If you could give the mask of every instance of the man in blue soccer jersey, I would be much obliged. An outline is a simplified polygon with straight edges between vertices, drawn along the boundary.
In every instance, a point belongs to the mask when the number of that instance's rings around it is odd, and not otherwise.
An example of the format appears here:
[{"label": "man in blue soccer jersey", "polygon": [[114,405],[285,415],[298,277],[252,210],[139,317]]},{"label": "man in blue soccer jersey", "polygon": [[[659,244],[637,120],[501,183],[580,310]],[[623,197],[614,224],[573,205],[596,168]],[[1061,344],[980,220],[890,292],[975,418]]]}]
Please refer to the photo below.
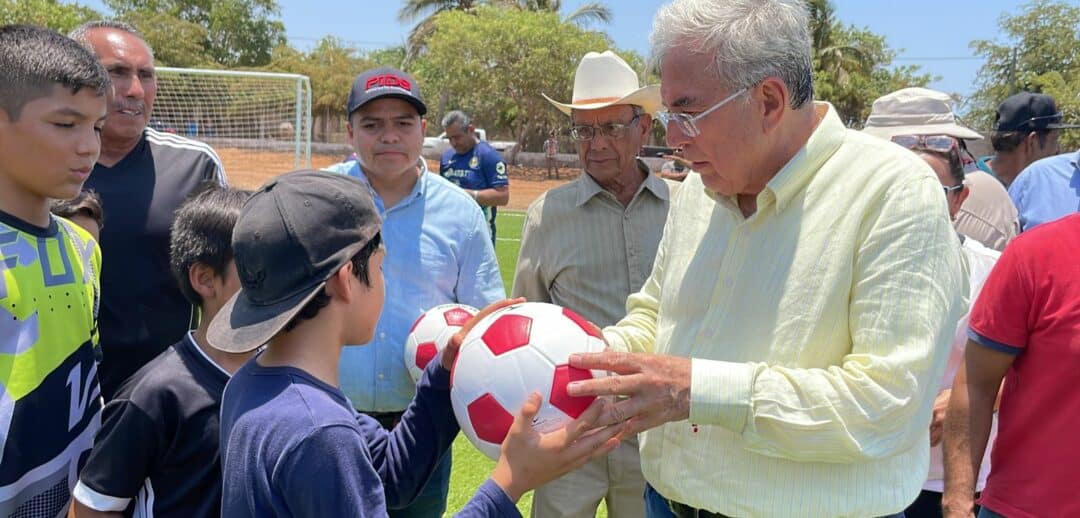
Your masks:
[{"label": "man in blue soccer jersey", "polygon": [[0,161],[0,517],[54,517],[66,515],[77,474],[100,423],[101,402],[95,357],[98,342],[97,317],[101,252],[93,236],[70,221],[50,215],[51,200],[75,198],[92,170],[101,150],[100,133],[105,120],[110,77],[93,55],[75,42],[53,31],[22,25],[0,26]]},{"label": "man in blue soccer jersey", "polygon": [[468,115],[460,110],[455,110],[448,113],[443,119],[441,124],[452,147],[444,153],[440,161],[440,174],[469,193],[481,207],[490,224],[491,238],[494,245],[496,234],[496,215],[498,206],[505,206],[509,200],[509,185],[506,164],[501,155],[486,142],[477,139],[475,126]]}]

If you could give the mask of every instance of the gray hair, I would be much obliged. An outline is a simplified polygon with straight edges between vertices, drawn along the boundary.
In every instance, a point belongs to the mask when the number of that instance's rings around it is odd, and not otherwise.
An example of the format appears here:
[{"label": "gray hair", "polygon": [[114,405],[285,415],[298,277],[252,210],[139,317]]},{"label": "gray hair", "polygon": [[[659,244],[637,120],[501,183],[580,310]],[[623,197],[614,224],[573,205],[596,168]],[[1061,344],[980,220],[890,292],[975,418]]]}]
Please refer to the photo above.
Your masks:
[{"label": "gray hair", "polygon": [[145,40],[144,36],[132,25],[118,20],[95,20],[84,23],[72,30],[68,35],[68,37],[78,42],[87,48],[91,48],[89,40],[89,35],[90,31],[98,29],[109,29],[124,32],[133,35],[143,42],[153,55],[153,50]]},{"label": "gray hair", "polygon": [[660,9],[656,16],[650,37],[652,66],[659,67],[666,53],[675,47],[686,46],[713,56],[719,78],[733,89],[750,88],[769,77],[779,77],[791,91],[791,107],[797,109],[813,99],[813,72],[809,12],[805,0],[675,0]]},{"label": "gray hair", "polygon": [[460,110],[452,110],[445,115],[441,122],[442,129],[446,129],[453,125],[458,124],[461,129],[466,129],[472,122],[470,117],[464,112]]}]

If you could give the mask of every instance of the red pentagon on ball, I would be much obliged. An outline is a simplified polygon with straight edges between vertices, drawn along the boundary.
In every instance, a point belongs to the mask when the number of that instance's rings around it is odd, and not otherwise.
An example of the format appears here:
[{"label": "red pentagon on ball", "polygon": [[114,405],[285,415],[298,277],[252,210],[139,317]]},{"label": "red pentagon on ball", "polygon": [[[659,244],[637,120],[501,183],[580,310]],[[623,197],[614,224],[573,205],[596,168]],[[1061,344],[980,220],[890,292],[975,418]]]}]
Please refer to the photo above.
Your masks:
[{"label": "red pentagon on ball", "polygon": [[532,319],[523,315],[509,314],[500,317],[488,327],[482,336],[482,341],[494,355],[498,356],[512,350],[529,345],[530,339]]},{"label": "red pentagon on ball", "polygon": [[596,326],[575,312],[567,308],[563,308],[562,313],[568,318],[574,322],[588,335],[596,338],[603,339],[603,338]]},{"label": "red pentagon on ball", "polygon": [[427,364],[437,355],[438,351],[435,343],[431,342],[426,342],[418,345],[416,349],[415,362],[418,367],[422,370],[426,368]]},{"label": "red pentagon on ball", "polygon": [[473,315],[464,309],[460,308],[453,308],[443,313],[444,318],[448,326],[455,327],[463,327]]},{"label": "red pentagon on ball", "polygon": [[572,367],[568,365],[559,365],[554,370],[551,394],[549,398],[549,403],[567,415],[576,419],[584,412],[596,397],[572,397],[567,392],[567,385],[571,382],[592,379],[591,371]]},{"label": "red pentagon on ball", "polygon": [[486,393],[467,406],[467,411],[477,437],[484,441],[495,444],[501,444],[505,438],[513,422],[513,417],[490,393]]}]

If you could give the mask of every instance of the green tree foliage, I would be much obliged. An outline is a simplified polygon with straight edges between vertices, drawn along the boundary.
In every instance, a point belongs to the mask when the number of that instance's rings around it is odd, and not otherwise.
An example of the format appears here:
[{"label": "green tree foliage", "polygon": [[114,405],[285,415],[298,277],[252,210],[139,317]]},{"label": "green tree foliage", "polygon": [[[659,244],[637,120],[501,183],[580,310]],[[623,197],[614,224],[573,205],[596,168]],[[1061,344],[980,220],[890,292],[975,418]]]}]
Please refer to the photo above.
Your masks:
[{"label": "green tree foliage", "polygon": [[198,42],[204,52],[198,54],[185,49],[170,65],[189,66],[185,61],[199,61],[209,57],[212,62],[224,67],[252,67],[269,64],[274,48],[285,43],[285,27],[277,18],[279,10],[276,0],[105,0],[106,5],[119,17],[135,24],[151,43],[158,41],[169,42],[169,45],[155,45],[155,51],[160,53],[167,46],[182,42],[179,36],[198,37],[182,45],[190,46],[190,42]]},{"label": "green tree foliage", "polygon": [[446,102],[433,107],[431,120],[438,120],[447,109],[465,109],[483,127],[508,133],[522,147],[527,136],[546,127],[566,126],[566,116],[559,112],[541,97],[541,91],[558,100],[571,98],[573,73],[580,58],[588,51],[600,51],[611,48],[611,42],[601,33],[587,31],[562,19],[556,13],[523,11],[485,6],[471,12],[449,11],[436,15],[436,30],[428,43],[427,52],[420,59],[413,71],[420,79],[430,100],[436,91],[443,93]]},{"label": "green tree foliage", "polygon": [[219,66],[213,56],[205,45],[208,37],[208,31],[200,25],[180,19],[168,13],[144,11],[129,12],[124,18],[141,32],[149,45],[154,51],[155,63],[159,66],[167,66],[187,68],[215,68]]},{"label": "green tree foliage", "polygon": [[885,94],[906,87],[925,86],[932,80],[931,76],[921,73],[916,65],[893,67],[892,62],[897,53],[887,45],[884,37],[876,34],[867,29],[844,25],[836,19],[833,7],[829,0],[807,0],[811,15],[811,32],[815,87],[815,97],[832,103],[847,126],[860,127],[868,116],[873,100]]},{"label": "green tree foliage", "polygon": [[[420,20],[408,34],[406,49],[407,53],[403,63],[408,64],[413,58],[422,54],[426,51],[427,42],[436,30],[434,19],[443,12],[456,11],[471,13],[481,6],[507,7],[525,11],[559,13],[562,8],[562,0],[405,0],[398,14],[398,19],[403,22]],[[613,17],[612,11],[600,1],[592,1],[584,3],[565,16],[562,20],[584,27],[591,23],[609,23]]]},{"label": "green tree foliage", "polygon": [[[591,23],[606,24],[611,22],[613,18],[613,12],[603,2],[594,1],[583,3],[564,17],[564,21],[584,27]],[[499,0],[495,4],[502,4],[528,11],[560,13],[562,9],[563,2],[559,0]]]},{"label": "green tree foliage", "polygon": [[81,24],[91,20],[101,18],[100,14],[94,10],[76,3],[61,2],[57,0],[0,0],[0,25],[18,23],[47,27],[65,34]]},{"label": "green tree foliage", "polygon": [[[347,98],[355,76],[364,70],[373,66],[371,62],[360,55],[356,49],[346,45],[334,36],[321,39],[309,52],[302,52],[286,45],[281,45],[275,49],[271,63],[265,68],[270,71],[294,73],[308,76],[311,83],[312,93],[312,111],[325,126],[332,118],[345,116]],[[326,134],[326,126],[322,132]]]},{"label": "green tree foliage", "polygon": [[891,66],[897,52],[888,47],[884,37],[865,29],[837,26],[833,32],[834,41],[843,46],[860,49],[863,65],[847,69],[843,74],[815,59],[815,98],[831,102],[846,125],[860,128],[869,115],[872,103],[877,98],[893,91],[908,87],[925,87],[933,79],[929,74],[921,73],[919,67],[913,65]]},{"label": "green tree foliage", "polygon": [[[986,61],[976,77],[976,91],[968,101],[969,119],[976,127],[986,130],[991,128],[997,106],[1008,96],[1021,91],[1045,93],[1054,97],[1068,120],[1077,120],[1080,116],[1080,6],[1057,0],[1034,0],[1022,6],[1016,14],[1003,14],[999,20],[1000,31],[1004,36],[1004,40],[975,40],[969,46]],[[1080,146],[1080,136],[1073,130],[1062,134],[1062,147],[1070,150]]]}]

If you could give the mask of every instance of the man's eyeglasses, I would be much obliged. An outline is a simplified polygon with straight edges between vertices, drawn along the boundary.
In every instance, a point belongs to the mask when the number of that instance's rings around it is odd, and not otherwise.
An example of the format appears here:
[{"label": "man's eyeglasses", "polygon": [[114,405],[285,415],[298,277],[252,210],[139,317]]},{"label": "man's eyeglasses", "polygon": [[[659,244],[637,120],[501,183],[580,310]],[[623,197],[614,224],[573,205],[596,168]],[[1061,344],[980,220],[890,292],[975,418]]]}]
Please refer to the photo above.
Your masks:
[{"label": "man's eyeglasses", "polygon": [[963,189],[965,185],[961,184],[960,185],[948,186],[943,186],[943,189],[946,196],[948,196],[950,193],[959,191]]},{"label": "man's eyeglasses", "polygon": [[695,123],[699,121],[721,107],[727,104],[739,96],[747,92],[750,88],[742,88],[717,103],[711,107],[693,116],[685,113],[673,112],[666,110],[657,112],[657,118],[666,126],[672,123],[686,136],[692,138],[699,136],[701,133]]},{"label": "man's eyeglasses", "polygon": [[921,148],[942,153],[948,153],[954,149],[959,147],[957,140],[953,137],[945,135],[898,135],[892,137],[891,141],[899,145],[908,149],[916,149]]},{"label": "man's eyeglasses", "polygon": [[576,141],[583,142],[592,140],[597,133],[615,139],[623,138],[627,133],[629,128],[637,124],[640,119],[640,115],[635,115],[627,124],[615,123],[609,123],[598,126],[584,125],[578,125],[572,126],[569,130],[570,137]]}]

